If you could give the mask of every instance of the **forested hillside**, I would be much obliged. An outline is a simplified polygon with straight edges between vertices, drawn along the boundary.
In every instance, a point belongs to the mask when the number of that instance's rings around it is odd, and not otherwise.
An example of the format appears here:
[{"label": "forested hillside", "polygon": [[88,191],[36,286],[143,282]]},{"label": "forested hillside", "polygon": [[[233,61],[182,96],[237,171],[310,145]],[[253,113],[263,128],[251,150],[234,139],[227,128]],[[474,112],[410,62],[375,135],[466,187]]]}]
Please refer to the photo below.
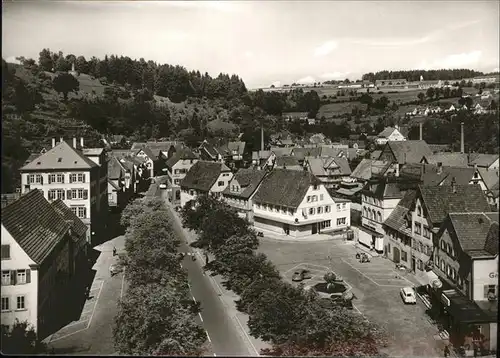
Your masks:
[{"label": "forested hillside", "polygon": [[371,81],[380,80],[401,79],[405,79],[408,81],[419,81],[421,76],[426,80],[458,80],[485,75],[481,72],[468,69],[441,69],[439,70],[412,70],[390,71],[385,70],[374,73],[370,72],[363,75],[361,79]]}]

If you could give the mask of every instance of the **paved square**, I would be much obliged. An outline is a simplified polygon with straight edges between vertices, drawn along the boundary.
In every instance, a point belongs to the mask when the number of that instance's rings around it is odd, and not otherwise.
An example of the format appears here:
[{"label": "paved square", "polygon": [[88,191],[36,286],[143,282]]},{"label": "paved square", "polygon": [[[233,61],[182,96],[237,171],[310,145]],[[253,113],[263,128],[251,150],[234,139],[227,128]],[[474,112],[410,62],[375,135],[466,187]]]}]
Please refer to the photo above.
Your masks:
[{"label": "paved square", "polygon": [[420,300],[413,306],[404,305],[399,293],[401,287],[414,286],[412,275],[402,275],[394,270],[394,263],[381,257],[373,257],[369,263],[360,263],[355,257],[358,250],[353,243],[342,240],[299,242],[276,240],[264,237],[260,239],[260,245],[258,251],[266,254],[269,259],[276,265],[285,279],[290,280],[294,270],[301,268],[309,269],[314,276],[313,280],[304,280],[305,285],[309,285],[322,277],[326,271],[330,270],[342,276],[346,283],[352,286],[351,290],[356,298],[354,302],[357,308],[367,319],[384,327],[389,334],[390,346],[383,351],[391,356],[438,356],[442,354],[442,342],[435,340],[433,336],[438,333],[437,327],[433,326],[428,320],[425,312],[426,308]]}]

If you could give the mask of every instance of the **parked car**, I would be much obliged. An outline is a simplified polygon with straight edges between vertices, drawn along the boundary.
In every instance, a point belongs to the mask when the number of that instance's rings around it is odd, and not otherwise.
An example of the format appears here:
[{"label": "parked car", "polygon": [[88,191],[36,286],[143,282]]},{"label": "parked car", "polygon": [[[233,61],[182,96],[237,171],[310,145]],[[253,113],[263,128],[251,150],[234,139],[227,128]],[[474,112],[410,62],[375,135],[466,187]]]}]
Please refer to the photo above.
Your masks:
[{"label": "parked car", "polygon": [[162,189],[167,189],[167,185],[163,183],[159,185],[159,188]]},{"label": "parked car", "polygon": [[295,271],[292,277],[292,281],[297,282],[303,281],[305,279],[309,279],[312,277],[309,271],[304,269],[300,269]]},{"label": "parked car", "polygon": [[403,287],[405,288],[401,288],[400,293],[404,303],[407,304],[416,304],[416,295],[414,289],[410,287]]}]

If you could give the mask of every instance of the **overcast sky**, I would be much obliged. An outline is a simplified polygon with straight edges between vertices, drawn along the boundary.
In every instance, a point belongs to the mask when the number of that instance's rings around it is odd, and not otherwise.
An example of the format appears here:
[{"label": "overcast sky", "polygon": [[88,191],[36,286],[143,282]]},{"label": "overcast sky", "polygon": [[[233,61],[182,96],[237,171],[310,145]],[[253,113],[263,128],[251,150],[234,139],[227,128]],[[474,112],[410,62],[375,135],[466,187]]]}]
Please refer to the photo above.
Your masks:
[{"label": "overcast sky", "polygon": [[20,1],[12,3],[5,0],[3,4],[2,23],[2,57],[9,61],[18,56],[30,57],[38,60],[40,50],[47,47],[54,51],[103,58],[105,54],[114,54],[179,65],[215,76],[220,72],[235,73],[242,77],[248,87],[268,86],[272,83],[310,82],[346,78],[355,79],[369,71],[406,69],[471,68],[486,72],[499,71],[499,1],[371,1],[277,2],[255,1],[234,2],[230,1],[208,2],[148,2]]}]

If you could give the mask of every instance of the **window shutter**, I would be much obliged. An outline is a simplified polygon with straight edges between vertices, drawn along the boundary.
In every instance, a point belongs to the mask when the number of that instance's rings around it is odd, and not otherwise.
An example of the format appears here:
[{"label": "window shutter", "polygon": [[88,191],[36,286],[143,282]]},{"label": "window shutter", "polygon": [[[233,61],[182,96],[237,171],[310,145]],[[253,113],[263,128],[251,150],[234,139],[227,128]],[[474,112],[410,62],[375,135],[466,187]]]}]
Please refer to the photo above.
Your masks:
[{"label": "window shutter", "polygon": [[28,269],[26,271],[26,283],[30,283],[31,281],[31,271],[32,270]]},{"label": "window shutter", "polygon": [[43,176],[41,176],[41,184],[43,184]]},{"label": "window shutter", "polygon": [[65,192],[67,192],[67,199],[70,200],[72,199],[71,190],[69,189]]},{"label": "window shutter", "polygon": [[73,177],[75,175],[71,174],[69,176],[69,183],[73,183],[74,182]]},{"label": "window shutter", "polygon": [[17,275],[17,271],[15,270],[11,270],[11,285],[16,285]]},{"label": "window shutter", "polygon": [[85,189],[83,192],[83,198],[84,200],[88,199],[88,190]]},{"label": "window shutter", "polygon": [[86,177],[85,179],[86,175],[84,174],[82,174],[82,183],[85,183],[86,181]]},{"label": "window shutter", "polygon": [[49,173],[48,178],[48,184],[51,184],[52,182],[52,177]]},{"label": "window shutter", "polygon": [[65,200],[65,192],[66,191],[62,190],[62,200]]}]

